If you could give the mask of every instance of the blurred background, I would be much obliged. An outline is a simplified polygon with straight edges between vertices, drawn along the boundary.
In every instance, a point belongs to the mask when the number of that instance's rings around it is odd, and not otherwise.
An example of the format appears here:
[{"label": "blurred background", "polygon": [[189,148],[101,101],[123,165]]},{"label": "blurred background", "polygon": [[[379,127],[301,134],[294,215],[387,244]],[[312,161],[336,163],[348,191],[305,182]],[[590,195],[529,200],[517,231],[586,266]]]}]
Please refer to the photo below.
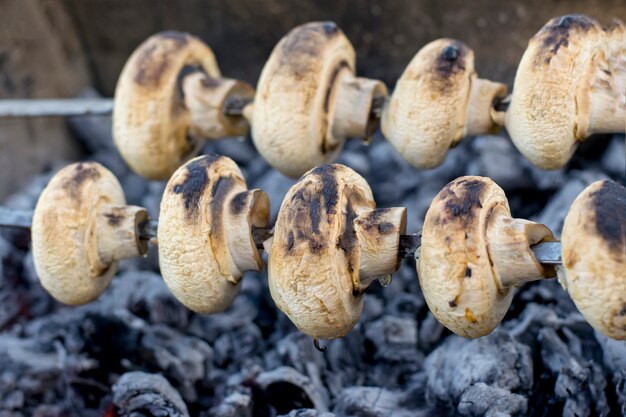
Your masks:
[{"label": "blurred background", "polygon": [[[452,37],[465,41],[476,52],[476,67],[480,75],[512,85],[516,66],[530,37],[551,17],[574,12],[589,14],[605,25],[614,17],[626,19],[626,3],[622,0],[539,0],[517,1],[477,0],[470,2],[458,0],[399,0],[395,1],[355,0],[292,1],[286,0],[245,1],[191,0],[184,2],[168,0],[0,0],[0,98],[47,98],[76,96],[87,87],[93,87],[104,96],[112,96],[120,70],[135,47],[155,32],[171,29],[189,32],[201,38],[213,48],[223,74],[255,84],[265,61],[278,40],[294,26],[312,20],[331,20],[337,22],[353,43],[357,53],[358,73],[363,76],[382,79],[391,89],[413,55],[426,43],[440,37]],[[78,158],[85,152],[73,137],[64,119],[27,119],[0,120],[0,200],[30,180],[32,175],[48,168],[52,160]]]}]

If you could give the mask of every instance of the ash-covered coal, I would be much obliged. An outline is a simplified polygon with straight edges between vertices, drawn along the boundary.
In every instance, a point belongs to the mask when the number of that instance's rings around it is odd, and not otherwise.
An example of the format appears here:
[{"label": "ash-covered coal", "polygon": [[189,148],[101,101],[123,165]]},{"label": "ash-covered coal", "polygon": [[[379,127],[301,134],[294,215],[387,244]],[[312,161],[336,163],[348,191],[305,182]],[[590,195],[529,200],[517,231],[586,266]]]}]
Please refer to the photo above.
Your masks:
[{"label": "ash-covered coal", "polygon": [[[266,273],[246,273],[241,294],[226,313],[208,316],[191,313],[170,294],[158,273],[157,254],[122,262],[117,278],[101,298],[86,306],[71,308],[55,303],[38,284],[26,232],[3,231],[0,240],[0,416],[192,416],[215,417],[258,416],[322,417],[341,416],[515,416],[626,416],[626,343],[610,340],[592,330],[555,279],[532,283],[519,291],[502,325],[492,335],[472,341],[452,335],[429,312],[419,288],[414,262],[405,261],[387,289],[375,283],[367,292],[362,317],[355,329],[343,339],[320,342],[328,349],[323,353],[316,350],[311,339],[300,333],[276,308],[268,293]],[[414,171],[378,136],[369,147],[350,141],[338,161],[352,166],[368,180],[379,206],[407,206],[409,233],[419,230],[432,197],[450,180],[465,174],[490,176],[506,190],[513,216],[544,222],[559,235],[568,206],[588,183],[604,177],[626,182],[626,165],[623,135],[607,141],[592,140],[579,151],[565,170],[546,172],[530,166],[504,137],[488,136],[463,141],[437,170]],[[105,124],[85,118],[72,120],[76,133],[84,138],[91,157],[113,170],[123,184],[129,203],[147,207],[156,218],[164,183],[146,181],[131,173],[114,149]],[[250,187],[262,187],[270,195],[273,221],[285,193],[295,181],[282,176],[259,157],[250,142],[224,141],[206,144],[205,151],[216,151],[233,158],[242,168]],[[45,173],[2,204],[31,210],[51,174]]]}]

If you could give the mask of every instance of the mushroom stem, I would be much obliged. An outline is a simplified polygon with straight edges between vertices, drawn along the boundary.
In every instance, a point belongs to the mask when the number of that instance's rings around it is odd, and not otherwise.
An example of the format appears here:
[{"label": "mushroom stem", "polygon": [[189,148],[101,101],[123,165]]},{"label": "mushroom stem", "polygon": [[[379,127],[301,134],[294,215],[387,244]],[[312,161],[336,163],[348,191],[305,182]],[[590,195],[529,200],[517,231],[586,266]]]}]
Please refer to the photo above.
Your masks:
[{"label": "mushroom stem", "polygon": [[387,96],[387,88],[381,81],[357,77],[346,67],[340,71],[334,84],[335,94],[330,127],[333,138],[361,138],[367,142],[377,128],[380,120],[375,116],[374,103]]},{"label": "mushroom stem", "polygon": [[507,93],[507,89],[506,85],[488,80],[479,78],[473,78],[471,88],[467,114],[466,129],[464,136],[471,136],[481,134],[497,132],[504,123],[504,117],[495,109],[493,105],[497,100],[505,97]]},{"label": "mushroom stem", "polygon": [[588,136],[595,133],[615,133],[624,132],[625,127],[624,122],[626,119],[626,91],[620,91],[618,88],[619,84],[618,77],[626,78],[626,69],[622,69],[622,73],[615,73],[611,72],[607,62],[604,61],[599,64],[590,87],[590,113],[588,126],[578,126],[577,131],[577,138],[583,140]]},{"label": "mushroom stem", "polygon": [[269,199],[266,193],[259,189],[255,189],[236,194],[232,197],[228,205],[230,210],[224,210],[224,222],[230,255],[237,269],[242,272],[249,270],[259,271],[263,264],[261,257],[257,249],[257,244],[254,240],[252,230],[255,227],[266,227],[269,219]]},{"label": "mushroom stem", "polygon": [[544,225],[521,219],[511,218],[509,211],[502,206],[496,206],[493,211],[489,220],[486,231],[489,256],[493,264],[493,268],[498,279],[498,287],[502,290],[507,290],[512,287],[518,287],[528,282],[546,278],[554,277],[556,273],[552,266],[540,264],[530,246],[539,242],[554,240],[552,232]]},{"label": "mushroom stem", "polygon": [[226,78],[214,78],[201,71],[194,71],[183,77],[182,84],[185,105],[189,111],[189,134],[193,137],[199,139],[219,139],[229,136],[244,136],[249,128],[248,120],[242,114],[246,104],[253,100],[255,90],[248,84],[238,80]]},{"label": "mushroom stem", "polygon": [[97,241],[97,253],[99,261],[105,268],[113,262],[117,260],[126,259],[139,256],[146,254],[148,249],[147,242],[140,238],[139,227],[148,220],[147,212],[144,208],[136,206],[116,206],[107,204],[100,207],[97,216],[95,227],[95,234]]},{"label": "mushroom stem", "polygon": [[401,259],[399,255],[400,237],[406,233],[406,207],[386,208],[361,211],[354,220],[354,227],[360,248],[360,255],[359,278],[361,291],[365,290],[374,280],[394,272],[398,269]]}]

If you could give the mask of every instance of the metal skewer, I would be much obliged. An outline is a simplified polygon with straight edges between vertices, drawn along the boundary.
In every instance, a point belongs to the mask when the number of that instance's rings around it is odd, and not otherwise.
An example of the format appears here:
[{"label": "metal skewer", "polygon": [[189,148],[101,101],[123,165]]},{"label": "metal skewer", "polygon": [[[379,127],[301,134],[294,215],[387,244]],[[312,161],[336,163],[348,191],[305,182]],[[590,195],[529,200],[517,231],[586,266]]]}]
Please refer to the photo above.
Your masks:
[{"label": "metal skewer", "polygon": [[[113,112],[114,102],[113,98],[68,98],[64,99],[0,99],[0,118],[27,117],[62,117],[85,116],[110,116]],[[253,101],[233,96],[227,99],[224,105],[224,114],[230,116],[242,116],[244,108]],[[370,113],[375,118],[380,118],[388,97],[375,97],[372,102]],[[510,101],[510,96],[494,101],[493,106],[496,111],[506,112]]]},{"label": "metal skewer", "polygon": [[[0,227],[13,228],[30,229],[32,223],[33,211],[10,209],[0,206]],[[561,242],[541,242],[531,246],[531,248],[536,258],[541,264],[548,265],[557,265],[562,263],[561,256]],[[417,250],[421,245],[421,232],[408,235],[401,235],[398,250],[398,257],[403,258],[409,258],[414,257]],[[139,225],[138,235],[145,240],[151,240],[157,238],[158,220],[151,219]],[[258,248],[262,248],[263,242],[273,235],[273,228],[262,228],[252,227],[252,236]]]},{"label": "metal skewer", "polygon": [[[70,98],[68,99],[6,99],[0,100],[0,118],[27,117],[63,117],[86,116],[110,116],[113,112],[114,100],[110,98]],[[233,96],[226,100],[224,107],[224,114],[231,116],[242,116],[244,107],[251,102],[236,96]]]}]

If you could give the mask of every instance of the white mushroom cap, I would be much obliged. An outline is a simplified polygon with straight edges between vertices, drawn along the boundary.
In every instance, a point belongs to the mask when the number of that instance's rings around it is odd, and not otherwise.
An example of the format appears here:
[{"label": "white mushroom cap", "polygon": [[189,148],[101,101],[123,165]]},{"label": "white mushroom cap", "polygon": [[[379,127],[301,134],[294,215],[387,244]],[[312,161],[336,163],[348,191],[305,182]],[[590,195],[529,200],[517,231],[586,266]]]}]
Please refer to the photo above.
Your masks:
[{"label": "white mushroom cap", "polygon": [[188,134],[191,114],[186,105],[182,82],[192,73],[197,72],[217,79],[221,75],[213,53],[210,48],[197,38],[185,33],[171,31],[159,33],[150,37],[135,50],[123,68],[116,88],[113,118],[113,132],[115,143],[124,159],[133,170],[141,175],[150,179],[166,179],[186,160],[197,153],[201,145],[201,139]]},{"label": "white mushroom cap", "polygon": [[245,270],[261,270],[263,263],[251,234],[252,226],[265,227],[269,221],[269,199],[262,190],[248,190],[240,170],[230,158],[209,154],[191,160],[177,170],[170,179],[166,187],[161,203],[158,232],[160,269],[166,284],[179,301],[192,310],[203,313],[213,313],[222,311],[230,305],[240,289],[240,280]]},{"label": "white mushroom cap", "polygon": [[341,337],[348,333],[358,321],[363,305],[362,293],[374,279],[391,273],[399,267],[398,250],[400,234],[404,233],[406,220],[406,208],[376,209],[371,190],[365,180],[351,169],[342,165],[333,164],[318,167],[308,172],[289,191],[283,201],[274,229],[274,238],[265,245],[269,252],[268,273],[270,292],[276,304],[301,331],[315,338],[330,339]]},{"label": "white mushroom cap", "polygon": [[114,175],[100,164],[93,162],[71,164],[62,169],[53,177],[40,196],[35,209],[32,226],[32,244],[35,267],[43,287],[57,300],[70,305],[83,304],[95,299],[107,288],[117,269],[117,260],[146,253],[147,244],[139,241],[136,229],[140,222],[147,220],[145,209],[126,205],[122,188]]},{"label": "white mushroom cap", "polygon": [[513,141],[522,154],[533,164],[543,169],[555,169],[561,167],[570,159],[578,143],[593,133],[610,132],[623,132],[626,112],[623,87],[626,68],[611,67],[610,56],[613,42],[609,40],[618,36],[618,31],[608,34],[592,19],[583,15],[570,15],[552,19],[531,39],[518,67],[510,105],[506,115],[506,127]]},{"label": "white mushroom cap", "polygon": [[271,165],[287,176],[298,177],[311,168],[332,161],[338,155],[346,138],[353,135],[366,136],[370,133],[372,120],[369,116],[372,98],[386,95],[386,88],[380,82],[355,78],[355,52],[349,41],[340,29],[332,22],[312,22],[294,28],[277,44],[265,65],[259,79],[252,117],[252,135],[256,148]]},{"label": "white mushroom cap", "polygon": [[456,334],[470,338],[483,336],[493,331],[503,318],[511,303],[514,288],[526,282],[553,275],[554,271],[544,269],[531,252],[530,245],[543,240],[552,240],[552,235],[547,227],[524,220],[512,218],[504,192],[492,180],[482,177],[469,176],[456,179],[443,188],[434,199],[426,215],[422,233],[422,244],[419,252],[418,273],[421,287],[428,306],[436,318],[445,326]]},{"label": "white mushroom cap", "polygon": [[584,317],[593,327],[607,336],[615,339],[626,340],[626,188],[612,181],[597,181],[586,188],[575,200],[565,218],[562,235],[562,250],[563,264],[559,271],[559,281],[567,290]]},{"label": "white mushroom cap", "polygon": [[506,95],[506,85],[478,78],[474,68],[474,52],[462,42],[451,39],[438,39],[424,46],[411,61],[398,81],[389,102],[384,110],[381,124],[384,135],[396,150],[412,165],[418,168],[434,168],[442,163],[448,150],[459,142],[466,136],[498,131],[499,127],[494,121],[495,115],[492,107],[495,99]]}]

